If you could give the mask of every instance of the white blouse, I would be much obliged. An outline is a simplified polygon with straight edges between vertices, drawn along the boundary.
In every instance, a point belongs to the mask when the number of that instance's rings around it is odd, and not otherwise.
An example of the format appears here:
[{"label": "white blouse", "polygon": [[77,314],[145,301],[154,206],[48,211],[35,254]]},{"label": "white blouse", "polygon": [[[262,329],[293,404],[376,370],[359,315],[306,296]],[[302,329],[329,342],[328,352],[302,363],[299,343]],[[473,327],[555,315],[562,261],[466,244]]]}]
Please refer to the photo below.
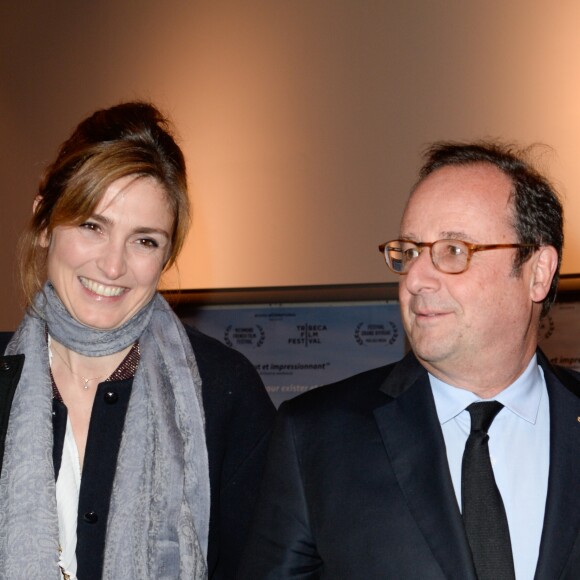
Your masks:
[{"label": "white blouse", "polygon": [[[81,479],[81,469],[79,455],[70,420],[68,415],[60,469],[56,485],[57,512],[59,525],[59,563],[63,576],[67,580],[78,580],[76,575],[77,569],[76,553],[78,508]],[[52,368],[51,338],[48,334],[48,342],[49,364]]]},{"label": "white blouse", "polygon": [[56,485],[57,510],[59,525],[59,542],[61,550],[59,564],[66,579],[77,580],[77,566],[76,553],[78,508],[81,479],[81,469],[79,456],[71,425],[70,419],[67,417],[66,431],[63,449],[62,460]]}]

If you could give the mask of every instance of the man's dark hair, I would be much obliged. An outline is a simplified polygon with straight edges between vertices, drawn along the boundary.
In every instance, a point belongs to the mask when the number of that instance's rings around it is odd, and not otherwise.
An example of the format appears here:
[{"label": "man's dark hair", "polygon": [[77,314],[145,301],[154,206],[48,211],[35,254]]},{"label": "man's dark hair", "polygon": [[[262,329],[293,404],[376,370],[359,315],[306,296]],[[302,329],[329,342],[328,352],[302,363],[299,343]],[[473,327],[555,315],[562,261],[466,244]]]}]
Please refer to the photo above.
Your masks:
[{"label": "man's dark hair", "polygon": [[[558,252],[558,265],[548,294],[543,302],[541,316],[545,316],[555,300],[559,276],[564,238],[563,229],[563,209],[557,192],[548,179],[537,171],[526,158],[527,153],[512,145],[484,141],[473,143],[436,142],[425,151],[425,162],[420,171],[419,183],[434,171],[446,166],[462,166],[480,163],[488,163],[498,168],[511,179],[513,186],[510,199],[513,203],[513,225],[518,238],[518,243],[540,246],[553,246]],[[518,248],[514,262],[514,273],[519,275],[522,266],[533,252],[533,248]]]}]

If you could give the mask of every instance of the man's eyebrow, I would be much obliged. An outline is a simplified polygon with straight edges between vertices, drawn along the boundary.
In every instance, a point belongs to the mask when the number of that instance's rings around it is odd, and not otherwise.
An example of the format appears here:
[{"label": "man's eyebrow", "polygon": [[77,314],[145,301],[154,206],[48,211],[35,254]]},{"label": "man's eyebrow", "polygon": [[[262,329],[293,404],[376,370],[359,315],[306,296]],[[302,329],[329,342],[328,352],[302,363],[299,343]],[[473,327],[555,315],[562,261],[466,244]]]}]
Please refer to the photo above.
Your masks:
[{"label": "man's eyebrow", "polygon": [[[441,231],[435,240],[427,240],[431,242],[438,240],[448,239],[468,242],[472,243],[476,243],[475,239],[464,232],[456,231]],[[422,239],[418,236],[412,233],[400,233],[399,239],[401,239],[418,242],[422,242],[427,241]]]},{"label": "man's eyebrow", "polygon": [[441,233],[441,239],[452,239],[462,241],[471,242],[475,242],[474,237],[470,236],[464,232],[454,231],[445,231]]}]

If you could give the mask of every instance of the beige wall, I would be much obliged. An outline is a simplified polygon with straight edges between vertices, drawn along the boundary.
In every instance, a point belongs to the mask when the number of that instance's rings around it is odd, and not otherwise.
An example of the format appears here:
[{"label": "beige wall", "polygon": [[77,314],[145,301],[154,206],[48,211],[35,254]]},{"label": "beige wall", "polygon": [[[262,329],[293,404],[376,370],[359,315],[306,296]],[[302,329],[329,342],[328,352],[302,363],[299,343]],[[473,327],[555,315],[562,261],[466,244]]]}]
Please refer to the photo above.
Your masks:
[{"label": "beige wall", "polygon": [[186,154],[195,209],[194,226],[180,264],[180,285],[185,288],[204,288],[380,282],[389,279],[375,245],[397,234],[398,221],[424,145],[436,139],[466,139],[493,136],[525,143],[540,141],[554,147],[541,161],[563,191],[567,213],[567,242],[563,272],[580,272],[580,231],[574,226],[580,207],[580,170],[578,166],[580,115],[580,81],[578,76],[580,3],[520,0],[485,2],[397,0],[214,0],[102,0],[94,2],[28,0],[0,4],[0,227],[3,235],[0,256],[5,281],[0,287],[0,328],[14,328],[20,317],[13,277],[16,236],[27,218],[40,172],[75,124],[91,110],[133,98],[153,99],[174,119]]}]

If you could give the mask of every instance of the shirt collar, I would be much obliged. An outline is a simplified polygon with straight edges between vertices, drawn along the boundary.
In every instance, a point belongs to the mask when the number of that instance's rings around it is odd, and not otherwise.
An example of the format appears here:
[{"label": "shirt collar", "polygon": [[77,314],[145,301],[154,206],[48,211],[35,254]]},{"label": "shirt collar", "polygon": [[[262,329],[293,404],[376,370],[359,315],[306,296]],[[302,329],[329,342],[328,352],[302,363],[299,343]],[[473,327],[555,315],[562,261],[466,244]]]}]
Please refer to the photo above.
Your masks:
[{"label": "shirt collar", "polygon": [[[518,416],[530,423],[535,424],[543,391],[544,379],[542,370],[537,363],[537,358],[535,353],[527,367],[517,380],[497,395],[494,399],[500,402]],[[429,378],[440,423],[444,424],[458,415],[472,403],[482,400],[473,393],[465,389],[452,386],[440,380],[429,373]]]}]

